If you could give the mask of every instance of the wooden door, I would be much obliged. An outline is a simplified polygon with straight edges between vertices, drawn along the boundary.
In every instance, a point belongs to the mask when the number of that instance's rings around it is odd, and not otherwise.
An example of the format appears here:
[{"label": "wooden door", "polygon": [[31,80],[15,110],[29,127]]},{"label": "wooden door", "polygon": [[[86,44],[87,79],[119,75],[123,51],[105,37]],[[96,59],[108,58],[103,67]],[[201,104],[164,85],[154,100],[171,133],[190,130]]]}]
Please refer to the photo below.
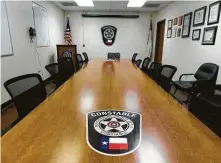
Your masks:
[{"label": "wooden door", "polygon": [[155,57],[154,61],[160,63],[162,63],[163,48],[164,40],[165,23],[165,20],[163,20],[157,23],[156,43],[155,46]]}]

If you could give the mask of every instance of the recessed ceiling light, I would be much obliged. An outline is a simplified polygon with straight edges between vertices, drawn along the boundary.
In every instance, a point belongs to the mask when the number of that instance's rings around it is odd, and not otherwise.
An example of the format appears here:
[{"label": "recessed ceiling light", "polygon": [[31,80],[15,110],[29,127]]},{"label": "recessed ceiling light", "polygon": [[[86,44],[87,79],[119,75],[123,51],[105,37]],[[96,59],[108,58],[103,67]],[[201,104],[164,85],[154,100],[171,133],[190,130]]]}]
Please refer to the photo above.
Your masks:
[{"label": "recessed ceiling light", "polygon": [[86,7],[93,7],[94,5],[92,1],[93,0],[75,0],[75,2],[79,5],[77,6]]},{"label": "recessed ceiling light", "polygon": [[129,2],[127,6],[128,7],[142,7],[145,3],[147,0],[129,0]]}]

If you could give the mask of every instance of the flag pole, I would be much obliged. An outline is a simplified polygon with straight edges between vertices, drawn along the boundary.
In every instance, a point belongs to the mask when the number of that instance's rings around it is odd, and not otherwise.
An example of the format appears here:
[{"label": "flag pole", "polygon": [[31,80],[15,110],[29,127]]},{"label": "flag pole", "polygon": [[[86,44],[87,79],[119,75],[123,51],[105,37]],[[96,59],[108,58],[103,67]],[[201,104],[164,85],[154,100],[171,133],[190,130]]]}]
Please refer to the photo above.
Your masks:
[{"label": "flag pole", "polygon": [[[152,55],[153,51],[153,34],[152,19],[152,12],[150,15],[150,25],[149,29],[148,38],[147,44],[150,49],[149,52],[149,56],[151,59],[152,61],[153,53]],[[150,46],[148,45],[151,44]]]}]

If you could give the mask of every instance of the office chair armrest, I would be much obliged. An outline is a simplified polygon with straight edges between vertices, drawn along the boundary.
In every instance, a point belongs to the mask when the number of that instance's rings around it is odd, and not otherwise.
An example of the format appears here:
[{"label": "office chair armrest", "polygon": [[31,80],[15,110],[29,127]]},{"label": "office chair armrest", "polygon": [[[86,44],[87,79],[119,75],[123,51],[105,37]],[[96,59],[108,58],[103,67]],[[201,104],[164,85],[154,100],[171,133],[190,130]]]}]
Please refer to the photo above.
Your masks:
[{"label": "office chair armrest", "polygon": [[196,74],[181,74],[179,80],[180,82],[182,78],[184,76],[192,76]]},{"label": "office chair armrest", "polygon": [[211,81],[203,79],[202,79],[200,80],[198,80],[193,83],[193,87],[195,90],[196,91],[200,91],[200,89],[206,89],[207,88],[207,84]]}]

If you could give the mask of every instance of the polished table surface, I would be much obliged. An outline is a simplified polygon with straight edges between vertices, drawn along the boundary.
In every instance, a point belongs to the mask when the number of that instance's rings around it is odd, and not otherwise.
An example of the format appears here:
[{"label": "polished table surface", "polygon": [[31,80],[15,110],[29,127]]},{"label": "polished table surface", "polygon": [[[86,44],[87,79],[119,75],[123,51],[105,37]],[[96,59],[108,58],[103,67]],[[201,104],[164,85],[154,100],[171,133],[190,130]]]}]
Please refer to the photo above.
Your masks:
[{"label": "polished table surface", "polygon": [[[81,70],[72,77],[12,129],[2,137],[2,162],[5,163],[221,163],[221,139],[219,138],[196,118],[179,104],[148,77],[137,68],[128,60],[123,60],[119,62],[115,62],[98,60],[93,60]],[[88,112],[98,110],[107,110],[116,109],[138,112],[142,114],[142,142],[139,148],[131,154],[119,157],[105,156],[95,152],[86,144],[85,115]]]}]

